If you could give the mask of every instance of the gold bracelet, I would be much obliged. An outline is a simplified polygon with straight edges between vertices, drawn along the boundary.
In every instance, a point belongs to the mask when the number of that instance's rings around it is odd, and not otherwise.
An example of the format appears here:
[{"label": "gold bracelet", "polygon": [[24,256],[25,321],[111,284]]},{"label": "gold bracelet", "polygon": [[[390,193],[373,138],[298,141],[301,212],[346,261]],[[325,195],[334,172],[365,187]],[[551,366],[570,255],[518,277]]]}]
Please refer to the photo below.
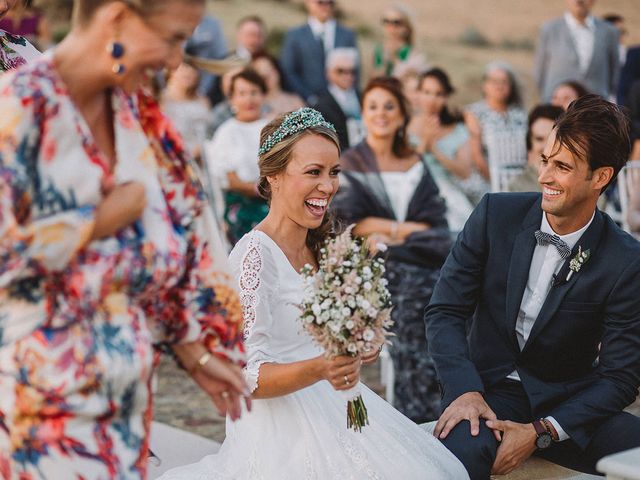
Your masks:
[{"label": "gold bracelet", "polygon": [[189,374],[192,375],[199,369],[204,367],[208,361],[212,358],[212,354],[208,351],[205,351],[199,358],[193,367],[189,370]]}]

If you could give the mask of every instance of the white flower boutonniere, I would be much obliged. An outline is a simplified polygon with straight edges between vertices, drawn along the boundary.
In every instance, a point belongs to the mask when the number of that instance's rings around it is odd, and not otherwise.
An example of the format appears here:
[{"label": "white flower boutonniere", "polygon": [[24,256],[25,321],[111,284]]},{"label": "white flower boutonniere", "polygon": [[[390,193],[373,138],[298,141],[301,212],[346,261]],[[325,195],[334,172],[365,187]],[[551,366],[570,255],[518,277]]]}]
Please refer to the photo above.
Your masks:
[{"label": "white flower boutonniere", "polygon": [[590,256],[590,250],[588,249],[582,252],[582,248],[579,246],[577,254],[572,258],[569,264],[570,270],[566,278],[568,282],[574,273],[578,273],[584,264],[589,260]]}]

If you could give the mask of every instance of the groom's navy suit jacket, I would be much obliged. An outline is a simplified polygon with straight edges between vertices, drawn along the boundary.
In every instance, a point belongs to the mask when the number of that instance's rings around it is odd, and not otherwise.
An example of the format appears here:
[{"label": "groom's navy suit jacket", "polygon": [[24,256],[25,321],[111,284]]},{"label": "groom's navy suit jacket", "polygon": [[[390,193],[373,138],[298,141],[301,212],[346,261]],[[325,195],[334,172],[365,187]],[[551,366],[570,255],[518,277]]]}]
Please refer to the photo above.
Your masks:
[{"label": "groom's navy suit jacket", "polygon": [[[532,193],[487,194],[471,215],[443,267],[425,316],[430,353],[434,359],[443,392],[443,409],[464,392],[489,390],[516,369],[531,404],[532,419],[552,415],[579,446],[586,448],[595,424],[627,406],[636,398],[640,384],[640,243],[619,229],[609,217],[599,211],[561,268],[522,350],[517,341],[515,327],[536,242],[534,232],[540,228],[542,218],[541,195]],[[576,255],[579,247],[590,252],[590,259],[568,279],[570,259]],[[470,330],[467,338],[466,326],[470,320]]]}]

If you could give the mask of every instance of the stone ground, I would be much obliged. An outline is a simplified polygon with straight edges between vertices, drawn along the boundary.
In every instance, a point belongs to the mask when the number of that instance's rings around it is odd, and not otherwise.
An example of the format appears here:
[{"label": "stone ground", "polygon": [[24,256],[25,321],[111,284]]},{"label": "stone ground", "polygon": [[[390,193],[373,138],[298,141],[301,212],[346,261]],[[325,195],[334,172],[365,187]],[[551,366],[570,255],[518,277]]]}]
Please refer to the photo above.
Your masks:
[{"label": "stone ground", "polygon": [[[225,438],[225,421],[217,413],[211,401],[188,376],[185,372],[177,368],[172,359],[163,356],[157,375],[157,388],[154,398],[155,420],[205,437],[220,442]],[[363,378],[365,383],[376,392],[382,392],[383,389],[379,382],[380,374],[378,364],[363,368]]]},{"label": "stone ground", "polygon": [[[171,359],[164,356],[158,370],[158,383],[155,398],[155,420],[205,437],[220,442],[225,438],[225,422],[217,413],[211,401],[188,376],[185,372],[177,368]],[[380,381],[379,361],[377,364],[363,368],[363,380],[371,388],[380,394],[384,391]],[[640,398],[627,410],[640,417]]]}]

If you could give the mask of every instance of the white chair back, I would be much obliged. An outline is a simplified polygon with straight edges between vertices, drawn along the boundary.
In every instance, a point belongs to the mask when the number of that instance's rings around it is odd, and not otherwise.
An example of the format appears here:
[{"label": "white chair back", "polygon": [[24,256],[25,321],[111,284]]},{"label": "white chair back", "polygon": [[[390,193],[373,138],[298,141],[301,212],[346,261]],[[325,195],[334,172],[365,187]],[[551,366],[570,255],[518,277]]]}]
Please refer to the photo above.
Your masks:
[{"label": "white chair back", "polygon": [[628,162],[618,175],[618,186],[620,201],[622,226],[625,231],[630,232],[628,221],[630,197],[634,190],[640,189],[640,160],[634,160]]},{"label": "white chair back", "polygon": [[485,143],[487,150],[487,159],[489,167],[491,179],[491,190],[494,192],[506,191],[509,182],[516,176],[522,172],[526,164],[526,145],[525,138],[526,132],[519,129],[509,129],[505,130],[495,130],[487,132],[485,136]]}]

